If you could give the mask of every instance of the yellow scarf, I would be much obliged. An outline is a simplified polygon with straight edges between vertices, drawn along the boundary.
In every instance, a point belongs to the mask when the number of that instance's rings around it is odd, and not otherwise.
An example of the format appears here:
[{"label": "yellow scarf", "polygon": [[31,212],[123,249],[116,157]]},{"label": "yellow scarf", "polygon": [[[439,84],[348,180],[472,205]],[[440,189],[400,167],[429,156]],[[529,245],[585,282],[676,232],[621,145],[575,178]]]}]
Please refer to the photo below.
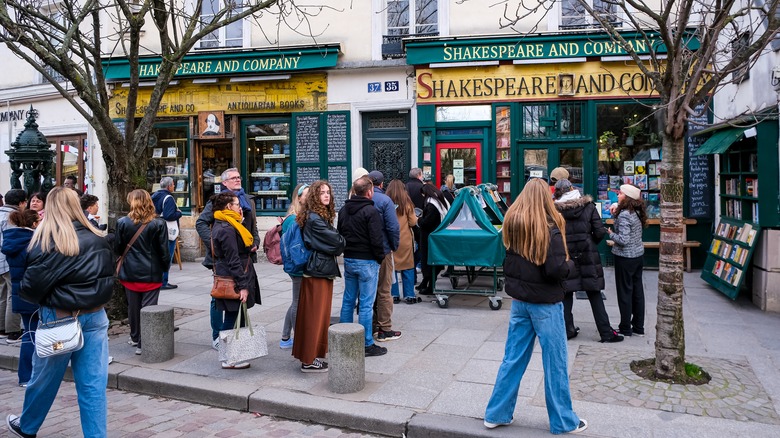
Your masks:
[{"label": "yellow scarf", "polygon": [[253,236],[239,221],[241,217],[238,212],[226,209],[224,210],[214,212],[214,218],[217,220],[221,220],[227,222],[238,231],[246,247],[252,246],[253,242]]}]

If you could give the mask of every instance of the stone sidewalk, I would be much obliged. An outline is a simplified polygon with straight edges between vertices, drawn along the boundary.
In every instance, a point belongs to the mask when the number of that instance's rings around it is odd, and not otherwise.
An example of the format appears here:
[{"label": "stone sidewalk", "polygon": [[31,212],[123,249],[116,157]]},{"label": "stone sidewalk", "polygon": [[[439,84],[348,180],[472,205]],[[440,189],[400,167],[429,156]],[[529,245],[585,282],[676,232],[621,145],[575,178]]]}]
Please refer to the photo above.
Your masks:
[{"label": "stone sidewalk", "polygon": [[[290,301],[290,282],[279,266],[263,262],[256,265],[262,288],[263,304],[249,310],[253,323],[267,328],[270,355],[255,361],[248,370],[222,370],[210,344],[209,307],[210,272],[197,263],[186,263],[182,272],[174,268],[170,280],[180,288],[161,292],[160,303],[188,309],[193,313],[177,320],[175,359],[156,365],[142,364],[123,335],[110,339],[114,363],[110,367],[109,387],[244,411],[313,422],[377,434],[408,437],[549,436],[545,406],[540,352],[538,346],[521,386],[513,426],[487,431],[481,421],[503,353],[510,302],[507,298],[501,310],[491,310],[485,297],[453,294],[445,310],[429,300],[412,306],[402,302],[394,307],[393,328],[404,332],[402,338],[381,344],[390,350],[386,356],[366,358],[366,389],[354,394],[340,395],[329,392],[326,374],[301,374],[298,362],[278,346],[283,319]],[[568,344],[572,393],[576,412],[591,423],[584,436],[627,437],[777,436],[780,429],[780,315],[763,313],[745,297],[733,302],[704,283],[696,272],[685,275],[686,294],[684,298],[687,361],[699,364],[714,377],[710,384],[698,387],[647,382],[635,376],[629,369],[629,361],[653,357],[657,272],[647,270],[644,276],[647,306],[646,337],[632,337],[619,344],[600,344],[587,301],[574,300],[575,322],[583,331]],[[614,327],[618,317],[612,269],[607,269],[606,307]],[[15,369],[17,349],[3,344],[0,348],[0,367]],[[335,282],[332,315],[339,315],[343,282]]]}]

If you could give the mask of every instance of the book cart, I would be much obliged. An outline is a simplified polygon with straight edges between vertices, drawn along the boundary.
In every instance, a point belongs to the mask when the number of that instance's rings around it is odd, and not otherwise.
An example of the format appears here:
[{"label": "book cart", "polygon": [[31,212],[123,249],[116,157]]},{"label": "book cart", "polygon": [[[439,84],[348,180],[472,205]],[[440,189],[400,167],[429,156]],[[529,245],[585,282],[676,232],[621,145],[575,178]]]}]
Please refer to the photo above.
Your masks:
[{"label": "book cart", "polygon": [[713,239],[702,271],[701,278],[733,300],[737,297],[746,276],[760,228],[757,224],[721,216],[718,224],[713,235]]}]

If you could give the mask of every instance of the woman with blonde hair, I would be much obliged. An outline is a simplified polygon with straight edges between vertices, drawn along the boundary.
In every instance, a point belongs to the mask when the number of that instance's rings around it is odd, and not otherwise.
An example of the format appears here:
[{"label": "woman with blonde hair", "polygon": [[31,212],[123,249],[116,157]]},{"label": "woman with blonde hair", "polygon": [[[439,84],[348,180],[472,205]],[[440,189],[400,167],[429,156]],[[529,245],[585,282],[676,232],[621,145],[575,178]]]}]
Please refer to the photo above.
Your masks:
[{"label": "woman with blonde hair", "polygon": [[[292,283],[292,302],[286,313],[281,336],[280,345],[280,349],[290,349],[293,345],[291,334],[292,329],[295,325],[299,300],[302,274],[294,273],[289,273]],[[309,184],[301,183],[294,188],[290,206],[287,211],[287,215],[282,224],[282,236],[288,230],[302,209],[305,203],[309,188]]]},{"label": "woman with blonde hair", "polygon": [[521,380],[530,361],[537,336],[541,345],[544,374],[545,397],[551,434],[579,433],[587,428],[587,422],[579,418],[573,410],[569,385],[566,336],[562,301],[564,297],[562,282],[574,267],[567,252],[564,219],[554,206],[547,183],[539,178],[530,180],[505,215],[502,231],[504,245],[507,249],[503,267],[506,280],[505,292],[513,298],[504,356],[484,418],[484,426],[491,428],[511,424]]},{"label": "woman with blonde hair", "polygon": [[454,181],[454,174],[448,174],[445,179],[444,183],[441,187],[440,190],[445,199],[451,204],[454,202],[455,196],[456,187]]},{"label": "woman with blonde hair", "polygon": [[69,188],[54,188],[47,196],[48,207],[46,217],[36,229],[28,246],[27,267],[20,286],[20,297],[27,302],[40,305],[39,316],[41,322],[46,323],[72,316],[77,317],[81,326],[84,341],[81,349],[66,354],[34,358],[31,378],[26,389],[21,416],[8,415],[6,422],[10,431],[18,436],[36,436],[52,405],[69,364],[71,368],[78,396],[82,432],[85,437],[107,437],[107,406],[106,387],[108,376],[108,319],[103,307],[111,298],[114,281],[111,249],[105,239],[90,225],[81,209],[77,193]]},{"label": "woman with blonde hair", "polygon": [[145,190],[137,189],[127,194],[127,201],[130,206],[128,216],[118,219],[113,250],[117,256],[123,256],[117,275],[120,282],[125,288],[128,304],[128,316],[130,328],[130,345],[136,347],[135,354],[140,355],[142,346],[140,323],[140,312],[143,307],[157,304],[164,273],[169,269],[171,259],[168,248],[167,223],[156,214],[155,208],[150,196]]},{"label": "woman with blonde hair", "polygon": [[414,291],[415,276],[414,249],[414,237],[412,227],[417,226],[417,217],[414,211],[414,207],[405,186],[400,180],[394,179],[389,184],[386,191],[387,196],[391,198],[396,207],[395,211],[398,219],[400,230],[399,246],[393,254],[394,265],[396,281],[393,282],[391,292],[394,302],[400,302],[400,291],[397,277],[400,272],[404,298],[407,304],[416,304],[419,300]]},{"label": "woman with blonde hair", "polygon": [[304,242],[312,252],[303,273],[304,275],[301,281],[299,307],[295,325],[295,337],[291,354],[301,361],[301,371],[307,373],[328,371],[328,363],[319,359],[325,357],[327,353],[333,286],[333,279],[341,276],[336,257],[344,251],[345,241],[332,224],[336,215],[330,183],[321,179],[311,185],[306,201],[296,218],[297,225],[301,228]]}]

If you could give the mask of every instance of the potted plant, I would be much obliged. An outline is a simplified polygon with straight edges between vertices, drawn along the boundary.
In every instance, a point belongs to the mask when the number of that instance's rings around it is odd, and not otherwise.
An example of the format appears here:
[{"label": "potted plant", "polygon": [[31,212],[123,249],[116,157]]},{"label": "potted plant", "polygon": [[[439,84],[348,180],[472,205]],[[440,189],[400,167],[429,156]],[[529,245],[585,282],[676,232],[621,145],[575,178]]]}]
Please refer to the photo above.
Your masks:
[{"label": "potted plant", "polygon": [[628,146],[633,146],[635,137],[641,134],[643,130],[643,127],[640,119],[638,115],[634,115],[634,116],[626,118],[625,121],[627,126],[625,128],[627,137],[625,143]]},{"label": "potted plant", "polygon": [[604,131],[599,137],[599,145],[602,146],[611,147],[615,145],[617,138],[613,131]]}]

